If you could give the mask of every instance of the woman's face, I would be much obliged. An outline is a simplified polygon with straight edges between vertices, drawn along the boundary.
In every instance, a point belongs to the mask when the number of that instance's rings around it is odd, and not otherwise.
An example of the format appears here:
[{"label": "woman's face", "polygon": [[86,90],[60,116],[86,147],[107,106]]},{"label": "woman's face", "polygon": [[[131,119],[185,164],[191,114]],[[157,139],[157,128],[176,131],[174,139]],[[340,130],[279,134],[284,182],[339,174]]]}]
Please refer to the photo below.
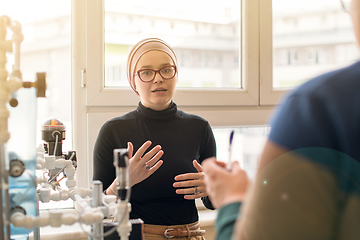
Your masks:
[{"label": "woman's face", "polygon": [[[142,82],[137,74],[135,76],[135,88],[139,95],[143,106],[159,111],[165,109],[169,106],[174,95],[177,81],[177,73],[173,78],[164,80],[157,71],[153,82]],[[140,58],[135,67],[135,74],[138,70],[145,69],[149,69],[158,70],[165,66],[174,65],[174,63],[169,55],[161,51],[153,50],[146,53]]]}]

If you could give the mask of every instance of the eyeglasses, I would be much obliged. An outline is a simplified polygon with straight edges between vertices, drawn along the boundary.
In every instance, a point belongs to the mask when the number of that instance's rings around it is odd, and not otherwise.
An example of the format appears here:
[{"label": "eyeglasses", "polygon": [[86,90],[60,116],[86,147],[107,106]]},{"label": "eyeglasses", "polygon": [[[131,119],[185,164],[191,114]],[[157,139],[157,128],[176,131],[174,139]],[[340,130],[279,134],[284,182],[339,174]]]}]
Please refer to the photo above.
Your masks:
[{"label": "eyeglasses", "polygon": [[156,73],[159,73],[162,78],[166,80],[170,79],[174,77],[177,71],[176,66],[172,65],[168,66],[166,66],[158,70],[150,69],[141,69],[137,71],[133,76],[138,75],[141,81],[145,82],[149,82],[153,81],[156,75]]},{"label": "eyeglasses", "polygon": [[343,10],[347,12],[350,12],[350,6],[351,0],[340,0]]}]

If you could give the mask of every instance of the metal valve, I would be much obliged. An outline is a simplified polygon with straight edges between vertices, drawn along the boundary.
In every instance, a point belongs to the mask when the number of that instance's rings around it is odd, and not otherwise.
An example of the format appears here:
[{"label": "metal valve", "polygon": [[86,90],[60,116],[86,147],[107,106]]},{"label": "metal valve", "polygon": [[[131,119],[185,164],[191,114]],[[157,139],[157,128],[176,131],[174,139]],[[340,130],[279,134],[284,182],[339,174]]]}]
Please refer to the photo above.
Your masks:
[{"label": "metal valve", "polygon": [[46,95],[46,73],[44,72],[37,72],[36,75],[36,82],[23,82],[23,86],[24,88],[28,88],[35,87],[36,89],[37,98],[38,97],[45,97]]},{"label": "metal valve", "polygon": [[25,170],[25,166],[23,162],[17,159],[13,159],[12,161],[11,159],[10,166],[9,175],[12,177],[18,177],[22,175]]}]

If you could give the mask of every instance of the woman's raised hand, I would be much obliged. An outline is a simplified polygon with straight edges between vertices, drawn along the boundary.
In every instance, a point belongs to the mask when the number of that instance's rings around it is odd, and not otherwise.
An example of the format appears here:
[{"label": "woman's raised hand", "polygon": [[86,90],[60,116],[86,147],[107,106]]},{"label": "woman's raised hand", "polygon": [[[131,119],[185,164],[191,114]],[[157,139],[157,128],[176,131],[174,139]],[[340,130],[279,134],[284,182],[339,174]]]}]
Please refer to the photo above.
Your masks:
[{"label": "woman's raised hand", "polygon": [[172,186],[176,188],[182,188],[176,190],[177,195],[178,194],[184,194],[184,198],[190,200],[207,196],[206,188],[205,184],[204,179],[203,167],[196,161],[198,160],[193,160],[193,164],[195,168],[196,168],[198,172],[196,173],[189,173],[177,175],[175,178],[176,182]]},{"label": "woman's raised hand", "polygon": [[129,183],[130,187],[131,187],[147,178],[157,170],[164,162],[160,159],[164,153],[161,149],[160,145],[155,146],[155,147],[145,154],[144,154],[147,149],[152,145],[151,141],[146,141],[137,151],[133,156],[133,144],[129,141],[127,147],[129,158]]}]

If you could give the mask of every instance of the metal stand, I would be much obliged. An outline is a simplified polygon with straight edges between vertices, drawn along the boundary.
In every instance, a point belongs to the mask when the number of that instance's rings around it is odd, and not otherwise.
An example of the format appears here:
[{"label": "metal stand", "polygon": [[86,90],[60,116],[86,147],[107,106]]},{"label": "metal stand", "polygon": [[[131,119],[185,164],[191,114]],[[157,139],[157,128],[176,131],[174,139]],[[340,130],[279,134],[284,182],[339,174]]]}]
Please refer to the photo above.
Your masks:
[{"label": "metal stand", "polygon": [[[93,181],[92,199],[91,206],[92,207],[97,207],[102,206],[102,196],[103,186],[101,181],[95,180],[97,181]],[[92,234],[94,234],[96,236],[103,236],[104,231],[103,230],[103,222],[99,222],[101,223],[96,223],[92,225]],[[89,237],[89,240],[103,240],[103,237]]]}]

